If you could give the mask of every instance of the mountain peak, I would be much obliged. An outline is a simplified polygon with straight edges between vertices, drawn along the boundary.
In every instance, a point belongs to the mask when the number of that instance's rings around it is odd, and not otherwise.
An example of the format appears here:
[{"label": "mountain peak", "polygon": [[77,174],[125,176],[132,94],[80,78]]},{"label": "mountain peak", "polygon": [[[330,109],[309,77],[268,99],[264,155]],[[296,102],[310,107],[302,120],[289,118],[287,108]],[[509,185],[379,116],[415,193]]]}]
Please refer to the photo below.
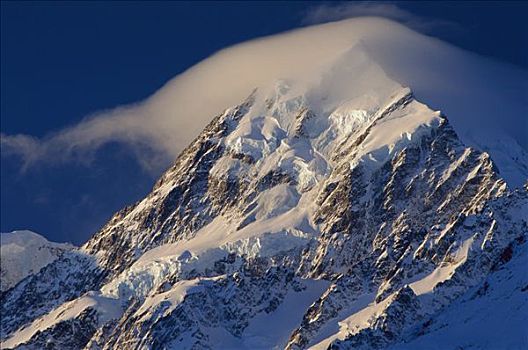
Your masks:
[{"label": "mountain peak", "polygon": [[[416,46],[440,60],[458,54],[439,50],[440,44],[387,22],[376,20],[352,20],[289,33],[283,37],[248,44],[252,50],[235,47],[214,57],[226,65],[225,70],[203,70],[212,75],[221,74],[221,92],[229,87],[225,77],[241,76],[247,65],[231,75],[224,56],[259,60],[282,45],[295,43],[293,50],[271,61],[279,64],[266,78],[241,80],[235,92],[248,97],[218,109],[214,118],[182,152],[145,198],[115,214],[113,218],[79,250],[65,255],[2,294],[2,347],[111,349],[154,348],[203,349],[219,347],[247,349],[365,348],[374,349],[418,343],[423,335],[441,341],[439,347],[448,347],[460,322],[454,320],[443,334],[446,318],[452,319],[457,306],[468,307],[468,323],[482,324],[474,311],[496,297],[523,322],[528,320],[518,312],[528,281],[517,272],[527,256],[528,192],[507,185],[494,161],[495,149],[485,152],[465,142],[453,120],[460,120],[463,108],[441,112],[429,107],[423,85],[406,84],[390,71],[384,50]],[[315,39],[328,50],[306,63],[297,51],[315,53],[310,46]],[[469,335],[458,335],[455,346],[479,344]],[[416,63],[418,73],[428,62],[410,62],[405,53],[394,60],[405,65]],[[525,340],[524,333],[506,334],[514,348]],[[496,285],[507,281],[515,298],[510,298]],[[327,43],[328,33],[342,33]],[[188,93],[196,95],[196,85],[190,84]],[[190,77],[191,71],[179,79],[176,86]],[[447,86],[432,86],[437,94]],[[162,92],[171,98],[171,85]],[[285,67],[298,62],[303,67]],[[199,108],[206,104],[201,95]]]},{"label": "mountain peak", "polygon": [[[279,94],[258,89],[242,102],[217,115],[175,161],[146,198],[116,214],[78,253],[65,255],[5,293],[2,313],[18,308],[26,312],[10,316],[2,326],[3,346],[27,345],[37,347],[51,342],[66,348],[72,343],[92,348],[127,348],[129,344],[186,348],[231,344],[237,348],[298,348],[338,346],[384,347],[417,338],[413,331],[475,288],[480,288],[498,267],[508,263],[523,246],[528,219],[522,209],[528,205],[527,192],[511,191],[497,172],[490,155],[464,145],[446,118],[415,99],[410,89],[397,85],[376,95],[368,88],[340,101],[321,98],[316,89],[298,89],[295,81],[277,83]],[[280,324],[280,338],[273,338],[262,322],[280,321],[288,309],[289,319]],[[48,293],[46,286],[52,275],[65,279]],[[27,304],[24,294],[43,301],[37,305]],[[80,331],[63,334],[64,327]]]}]

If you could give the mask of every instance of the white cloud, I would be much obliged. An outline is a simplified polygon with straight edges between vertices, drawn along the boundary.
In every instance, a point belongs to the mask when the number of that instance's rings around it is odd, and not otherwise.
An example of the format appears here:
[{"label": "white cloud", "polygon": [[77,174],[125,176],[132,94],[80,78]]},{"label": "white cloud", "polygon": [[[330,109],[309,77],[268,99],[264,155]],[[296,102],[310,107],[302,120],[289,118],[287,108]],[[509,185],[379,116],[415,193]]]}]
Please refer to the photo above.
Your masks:
[{"label": "white cloud", "polygon": [[[128,146],[145,168],[157,171],[169,164],[212,118],[226,108],[240,102],[256,87],[264,87],[280,78],[284,78],[316,85],[330,64],[335,64],[346,52],[359,43],[365,46],[371,59],[380,64],[387,73],[403,84],[411,87],[420,100],[444,111],[460,133],[469,132],[476,128],[502,129],[527,148],[525,137],[526,123],[522,116],[527,115],[526,100],[523,95],[526,90],[526,71],[490,61],[418,33],[392,21],[376,18],[357,18],[314,26],[241,44],[221,51],[176,77],[144,102],[101,112],[87,118],[75,126],[61,130],[40,139],[25,135],[1,135],[2,155],[16,155],[22,157],[25,168],[40,163],[75,161],[89,162],[95,151],[108,142],[118,142]],[[343,87],[353,88],[355,81],[352,77],[338,85],[332,83],[324,88],[328,94],[339,93]]]},{"label": "white cloud", "polygon": [[388,2],[358,1],[352,2],[345,2],[334,4],[323,4],[315,6],[309,8],[304,15],[303,22],[306,24],[316,24],[337,21],[349,18],[368,16],[387,18],[396,21],[416,30],[423,32],[428,32],[434,29],[453,29],[458,28],[458,25],[449,21],[436,19],[424,18],[403,9],[394,3]]}]

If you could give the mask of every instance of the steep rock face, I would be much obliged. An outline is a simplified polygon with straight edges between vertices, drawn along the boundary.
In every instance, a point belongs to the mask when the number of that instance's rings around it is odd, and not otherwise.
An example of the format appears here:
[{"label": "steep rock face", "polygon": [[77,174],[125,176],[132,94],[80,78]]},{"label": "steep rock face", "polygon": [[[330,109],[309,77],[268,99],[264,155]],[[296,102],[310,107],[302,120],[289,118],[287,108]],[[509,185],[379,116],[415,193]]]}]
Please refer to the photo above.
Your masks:
[{"label": "steep rock face", "polygon": [[[442,254],[445,244],[441,239],[437,246],[429,243],[433,240],[427,234],[420,245],[411,244],[407,249],[412,254],[392,264],[391,269],[379,269],[379,261],[385,257],[375,259],[369,256],[360,264],[342,277],[315,303],[311,306],[299,328],[292,334],[288,348],[304,348],[310,346],[316,348],[386,348],[392,343],[414,338],[423,335],[437,312],[472,290],[486,287],[484,279],[509,261],[513,251],[526,250],[526,222],[507,211],[513,206],[526,210],[528,202],[527,194],[517,192],[490,201],[481,212],[466,217],[446,234],[455,236],[449,239],[449,248]],[[398,329],[396,338],[390,328],[402,325],[401,320],[390,321],[386,309],[392,305],[395,297],[407,289],[406,293],[412,300],[411,306],[407,306],[397,313],[397,318],[405,318],[405,328]],[[339,324],[339,332],[325,334],[325,327],[333,321]],[[384,277],[379,284],[374,282],[381,273]],[[422,256],[424,248],[431,260]],[[522,342],[517,333],[516,344]],[[497,227],[497,222],[502,222],[501,227]]]},{"label": "steep rock face", "polygon": [[[344,168],[347,174],[341,177],[346,180],[336,184],[330,179],[319,200],[322,204],[317,214],[318,220],[325,223],[319,243],[310,262],[311,275],[336,276],[338,281],[308,310],[302,325],[293,333],[289,348],[303,348],[310,345],[329,321],[344,319],[348,308],[371,292],[371,302],[383,303],[408,284],[418,293],[424,294],[438,291],[439,298],[426,307],[429,313],[447,303],[444,298],[453,298],[482,279],[493,267],[502,251],[507,248],[507,242],[526,235],[526,215],[509,214],[506,208],[526,206],[526,193],[507,194],[505,183],[497,177],[489,157],[485,154],[463,147],[450,127],[444,121],[438,129],[420,143],[403,150],[373,174],[368,182],[361,180],[365,172],[357,168],[351,170]],[[367,348],[386,346],[391,339],[378,340],[379,344],[370,344]],[[367,193],[377,194],[365,200]]]},{"label": "steep rock face", "polygon": [[82,349],[91,338],[97,327],[97,315],[94,309],[88,308],[75,318],[58,322],[49,328],[32,336],[27,345],[20,346],[23,348],[33,350],[46,349]]},{"label": "steep rock face", "polygon": [[1,295],[1,310],[2,320],[0,329],[2,338],[32,321],[46,314],[63,303],[79,297],[87,291],[98,288],[103,273],[94,262],[93,258],[74,250],[66,253],[52,263],[41,269],[38,273],[29,276],[14,287]]},{"label": "steep rock face", "polygon": [[251,95],[244,103],[226,111],[213,119],[203,132],[178,158],[175,163],[155,185],[150,195],[140,202],[117,213],[102,230],[86,243],[83,249],[90,254],[98,255],[100,264],[113,273],[117,273],[126,268],[146,250],[165,243],[170,243],[189,236],[209,222],[224,209],[226,205],[233,204],[237,190],[230,188],[228,183],[213,183],[214,179],[209,178],[209,171],[215,163],[226,151],[220,141],[235,128],[241,117],[246,113],[253,103],[253,98]]},{"label": "steep rock face", "polygon": [[[510,191],[487,154],[463,145],[445,117],[415,100],[409,89],[399,87],[380,95],[360,95],[326,109],[316,106],[307,94],[281,81],[272,92],[254,92],[246,101],[216,117],[194,142],[178,158],[145,199],[119,213],[74,256],[63,257],[1,296],[3,314],[22,311],[1,323],[4,347],[76,344],[90,349],[209,348],[384,348],[417,339],[435,325],[433,318],[476,288],[484,288],[489,275],[508,262],[515,252],[526,250],[528,196],[525,190]],[[68,315],[54,321],[54,314]],[[69,326],[77,332],[64,332]]]}]

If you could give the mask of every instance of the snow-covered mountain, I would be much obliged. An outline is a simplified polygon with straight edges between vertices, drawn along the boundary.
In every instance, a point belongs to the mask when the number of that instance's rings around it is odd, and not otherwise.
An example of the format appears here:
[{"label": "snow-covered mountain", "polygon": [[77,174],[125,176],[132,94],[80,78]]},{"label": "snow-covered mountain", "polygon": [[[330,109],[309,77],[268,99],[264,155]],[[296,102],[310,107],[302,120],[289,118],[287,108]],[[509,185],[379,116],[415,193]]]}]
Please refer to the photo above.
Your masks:
[{"label": "snow-covered mountain", "polygon": [[[486,151],[466,146],[442,111],[435,111],[414,96],[411,90],[387,75],[383,66],[360,44],[349,48],[326,66],[319,80],[283,79],[247,92],[248,97],[217,115],[162,176],[147,197],[118,213],[80,249],[64,253],[60,258],[2,294],[1,348],[114,349],[292,349],[469,348],[482,349],[527,347],[528,277],[525,270],[528,232],[528,189],[512,187],[501,178],[501,170]],[[517,157],[516,177],[523,176],[524,160]]]},{"label": "snow-covered mountain", "polygon": [[12,287],[29,275],[36,273],[43,267],[57,259],[65,252],[75,248],[69,244],[63,244],[50,242],[40,235],[31,231],[25,230],[20,230],[7,233],[0,233],[0,291],[4,291]]}]

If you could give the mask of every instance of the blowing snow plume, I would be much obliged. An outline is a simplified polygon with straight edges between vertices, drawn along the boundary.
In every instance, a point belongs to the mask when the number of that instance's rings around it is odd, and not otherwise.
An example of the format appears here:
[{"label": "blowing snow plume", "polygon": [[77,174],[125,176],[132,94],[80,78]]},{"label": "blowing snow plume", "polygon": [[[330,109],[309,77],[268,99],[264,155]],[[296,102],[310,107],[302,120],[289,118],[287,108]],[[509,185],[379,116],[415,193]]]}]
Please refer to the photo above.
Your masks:
[{"label": "blowing snow plume", "polygon": [[[527,72],[519,68],[493,61],[462,50],[440,41],[413,31],[403,25],[381,18],[363,17],[309,27],[240,44],[223,50],[194,66],[170,81],[152,96],[141,103],[95,114],[72,127],[64,129],[40,139],[25,135],[2,135],[2,155],[20,155],[26,168],[42,161],[48,162],[52,160],[66,161],[81,155],[90,154],[106,143],[116,141],[128,145],[145,167],[158,168],[167,166],[214,115],[245,98],[253,89],[266,90],[278,80],[286,80],[309,92],[312,104],[320,104],[316,109],[324,114],[325,104],[340,100],[338,96],[346,90],[349,97],[358,85],[366,84],[373,89],[382,89],[386,81],[385,74],[378,80],[372,76],[359,79],[360,70],[354,68],[358,55],[365,55],[366,59],[377,64],[390,77],[402,85],[410,87],[418,99],[441,111],[448,117],[464,142],[490,153],[502,174],[512,185],[519,186],[528,176],[526,153],[527,148],[528,82]],[[347,71],[346,77],[337,83],[325,77]],[[324,91],[323,97],[317,91]]]}]

